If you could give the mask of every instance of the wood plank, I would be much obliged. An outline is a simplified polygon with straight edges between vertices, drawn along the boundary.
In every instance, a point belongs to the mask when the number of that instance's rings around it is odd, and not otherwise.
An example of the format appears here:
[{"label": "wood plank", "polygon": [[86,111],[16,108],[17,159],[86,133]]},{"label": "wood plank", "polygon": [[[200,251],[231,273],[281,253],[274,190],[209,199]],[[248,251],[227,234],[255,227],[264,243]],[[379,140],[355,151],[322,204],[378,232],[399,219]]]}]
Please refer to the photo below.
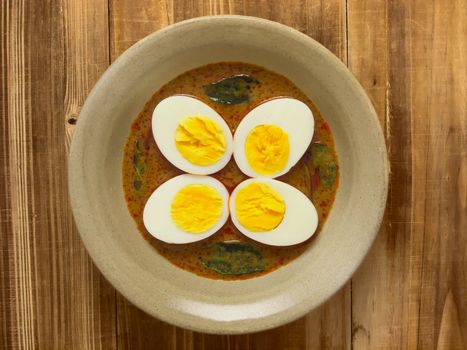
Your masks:
[{"label": "wood plank", "polygon": [[81,106],[90,88],[108,65],[108,13],[107,0],[68,1],[51,1],[47,3],[18,0],[1,2],[2,50],[1,70],[2,88],[0,160],[0,216],[1,238],[0,261],[0,347],[7,349],[28,349],[33,348],[56,349],[72,348],[83,349],[115,349],[115,292],[95,269],[83,247],[74,225],[68,202],[67,173],[67,156],[73,128]]},{"label": "wood plank", "polygon": [[[136,3],[130,0],[111,0],[111,56],[113,60],[135,42],[148,34],[165,26],[182,20],[203,15],[228,14],[236,14],[256,16],[274,20],[295,28],[311,36],[326,46],[346,63],[346,22],[344,1],[336,0],[324,2],[315,0],[307,1],[292,0],[287,2],[253,1],[140,1]],[[141,349],[156,343],[163,349],[185,348],[190,349],[266,349],[274,348],[287,349],[303,349],[350,348],[350,288],[348,284],[330,301],[306,317],[274,330],[250,335],[238,336],[220,336],[195,333],[171,326],[152,318],[129,304],[124,298],[118,296],[118,346],[123,349],[136,348]]]},{"label": "wood plank", "polygon": [[414,235],[421,236],[421,255],[416,257],[421,263],[421,273],[412,277],[411,284],[417,286],[418,316],[417,331],[418,347],[423,348],[433,347],[467,349],[467,156],[467,113],[466,109],[467,53],[467,3],[461,0],[445,1],[438,0],[428,4],[415,0],[411,5],[410,31],[412,71],[412,110],[414,114],[412,127],[413,143],[413,191],[416,195],[413,204],[413,221],[425,223],[414,227]]},{"label": "wood plank", "polygon": [[434,1],[429,3],[420,1],[395,2],[350,0],[348,4],[349,48],[349,62],[351,69],[369,93],[375,105],[386,134],[391,164],[391,186],[385,222],[373,249],[352,282],[353,347],[358,348],[434,348],[459,349],[467,347],[465,336],[467,329],[466,315],[467,289],[466,199],[467,195],[466,145],[465,141],[467,122],[465,107],[466,55],[466,1]]},{"label": "wood plank", "polygon": [[[366,260],[352,279],[352,344],[355,349],[389,348],[391,340],[394,348],[405,348],[399,341],[399,334],[395,334],[394,339],[388,339],[391,331],[403,328],[396,325],[403,322],[400,312],[402,304],[401,300],[406,294],[400,279],[405,276],[399,272],[404,265],[403,256],[396,256],[397,253],[401,254],[400,247],[408,244],[407,230],[410,212],[410,184],[409,179],[410,159],[399,160],[399,167],[391,167],[391,182],[385,218],[379,234]],[[407,134],[410,130],[409,123],[400,112],[396,121],[389,119],[394,116],[394,111],[390,111],[389,100],[388,87],[391,64],[388,49],[388,1],[369,1],[349,0],[348,5],[348,19],[349,67],[365,89],[373,103],[385,134],[390,160],[405,153],[410,138],[404,137],[405,142],[398,145],[392,145],[391,130]],[[405,196],[405,203],[397,207],[397,220],[402,223],[395,226],[391,225],[391,211],[394,201]],[[405,51],[400,51],[401,60],[406,59]],[[395,29],[403,32],[402,21]],[[405,87],[402,83],[398,85],[396,92]],[[401,64],[398,68],[403,69],[406,65]],[[395,181],[401,185],[394,188]],[[401,77],[407,72],[401,71]],[[403,49],[398,45],[397,50]]]}]

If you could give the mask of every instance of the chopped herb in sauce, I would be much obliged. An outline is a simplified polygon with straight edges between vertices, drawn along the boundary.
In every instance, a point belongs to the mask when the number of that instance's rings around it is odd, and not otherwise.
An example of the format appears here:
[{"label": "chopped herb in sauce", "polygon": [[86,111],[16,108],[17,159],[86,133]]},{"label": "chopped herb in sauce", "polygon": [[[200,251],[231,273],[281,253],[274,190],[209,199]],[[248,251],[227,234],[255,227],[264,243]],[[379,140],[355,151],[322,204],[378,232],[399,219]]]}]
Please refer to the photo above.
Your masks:
[{"label": "chopped herb in sauce", "polygon": [[249,75],[241,74],[226,78],[210,84],[203,86],[205,94],[213,101],[225,105],[231,105],[243,103],[250,101],[250,90],[253,85],[259,84],[259,81]]},{"label": "chopped herb in sauce", "polygon": [[326,187],[331,188],[334,183],[336,179],[337,172],[337,168],[336,163],[332,162],[327,164],[323,164],[319,169],[320,175],[321,180],[322,180]]},{"label": "chopped herb in sauce", "polygon": [[144,156],[143,152],[141,148],[140,141],[136,139],[135,144],[135,149],[133,157],[133,165],[135,173],[135,177],[133,183],[135,190],[140,191],[142,188],[143,183],[142,181],[145,170],[144,165]]},{"label": "chopped herb in sauce", "polygon": [[240,275],[263,271],[265,266],[262,253],[253,246],[245,243],[215,243],[210,246],[211,254],[208,258],[202,258],[202,262],[205,267],[223,275]]},{"label": "chopped herb in sauce", "polygon": [[319,143],[314,143],[311,148],[312,156],[312,161],[315,168],[318,169],[320,178],[326,187],[332,187],[335,182],[337,175],[337,166],[330,150],[327,145]]}]

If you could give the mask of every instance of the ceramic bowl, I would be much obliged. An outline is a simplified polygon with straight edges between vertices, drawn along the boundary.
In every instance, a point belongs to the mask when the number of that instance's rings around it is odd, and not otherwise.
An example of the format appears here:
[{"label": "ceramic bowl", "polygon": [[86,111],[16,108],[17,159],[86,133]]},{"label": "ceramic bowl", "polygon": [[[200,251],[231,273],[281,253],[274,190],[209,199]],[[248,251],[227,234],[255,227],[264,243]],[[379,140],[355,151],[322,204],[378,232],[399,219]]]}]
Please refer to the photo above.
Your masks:
[{"label": "ceramic bowl", "polygon": [[[281,325],[304,315],[324,302],[342,287],[361,263],[377,234],[386,203],[388,180],[388,169],[385,143],[375,111],[361,86],[342,63],[325,48],[304,34],[280,24],[256,18],[237,16],[219,16],[194,19],[170,26],[144,38],[121,55],[102,76],[89,95],[83,107],[74,133],[69,164],[69,188],[74,217],[83,242],[95,263],[109,281],[132,303],[157,318],[182,327],[209,333],[242,333],[259,331]],[[202,65],[221,61],[240,61],[259,65],[288,77],[315,102],[333,131],[340,163],[340,184],[334,205],[324,228],[307,251],[291,263],[265,276],[242,281],[225,281],[202,278],[173,266],[143,239],[126,207],[122,186],[122,165],[123,149],[130,125],[151,95],[167,82],[183,72]]]}]

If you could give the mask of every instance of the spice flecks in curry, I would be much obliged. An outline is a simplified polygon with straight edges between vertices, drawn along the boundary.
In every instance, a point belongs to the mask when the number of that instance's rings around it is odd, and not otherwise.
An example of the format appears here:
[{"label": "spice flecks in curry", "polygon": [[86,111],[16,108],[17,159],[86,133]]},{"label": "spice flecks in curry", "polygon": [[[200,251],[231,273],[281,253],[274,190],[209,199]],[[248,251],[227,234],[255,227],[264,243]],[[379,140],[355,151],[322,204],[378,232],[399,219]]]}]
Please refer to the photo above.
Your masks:
[{"label": "spice flecks in curry", "polygon": [[[124,151],[123,170],[123,187],[129,211],[143,236],[155,247],[160,254],[179,267],[205,277],[217,279],[243,279],[258,276],[272,271],[288,263],[303,253],[312,242],[313,238],[301,244],[289,247],[279,247],[267,246],[249,239],[238,232],[230,220],[213,236],[203,241],[181,245],[168,244],[151,237],[144,227],[142,215],[145,203],[153,191],[164,182],[182,173],[163,157],[156,145],[151,128],[152,111],[161,100],[175,94],[185,94],[197,97],[218,112],[224,119],[233,133],[240,120],[253,108],[268,99],[280,96],[288,96],[299,100],[308,105],[313,112],[315,123],[315,132],[312,143],[302,159],[286,174],[278,178],[300,190],[312,200],[318,212],[319,218],[319,226],[316,234],[321,230],[333,204],[338,184],[339,170],[334,143],[330,128],[314,104],[287,78],[263,68],[248,64],[223,62],[208,65],[187,72],[177,77],[165,85],[154,94],[133,122]],[[213,175],[231,191],[237,184],[246,179],[232,159],[225,168]],[[240,89],[237,98],[231,98],[232,89]],[[229,241],[237,242],[229,245],[224,243]]]}]

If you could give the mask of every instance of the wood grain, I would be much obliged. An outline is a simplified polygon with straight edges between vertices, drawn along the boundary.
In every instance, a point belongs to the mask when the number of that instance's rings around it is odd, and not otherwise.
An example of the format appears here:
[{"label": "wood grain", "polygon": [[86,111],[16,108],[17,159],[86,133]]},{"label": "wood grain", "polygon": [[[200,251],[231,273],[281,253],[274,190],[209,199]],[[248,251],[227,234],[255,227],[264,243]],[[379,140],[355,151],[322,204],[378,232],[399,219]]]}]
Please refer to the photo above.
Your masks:
[{"label": "wood grain", "polygon": [[7,349],[55,349],[74,348],[79,349],[108,348],[116,346],[114,291],[93,266],[76,232],[68,203],[67,175],[66,166],[72,128],[67,120],[77,118],[81,106],[89,90],[108,64],[107,5],[105,1],[90,0],[72,2],[56,1],[47,5],[39,2],[19,1],[1,1],[2,17],[2,107],[0,153],[0,220],[1,224],[0,277],[2,287],[0,295],[0,347]]},{"label": "wood grain", "polygon": [[[0,349],[338,349],[467,349],[467,90],[467,3],[463,0],[404,1],[372,0],[286,0],[282,1],[224,0],[53,0],[47,1],[6,0],[1,2],[0,214]],[[184,19],[211,14],[243,14],[271,19],[293,27],[318,40],[349,66],[373,101],[386,137],[391,165],[391,186],[385,218],[381,231],[369,255],[353,279],[326,304],[303,318],[274,330],[242,336],[219,336],[196,333],[172,326],[148,316],[133,306],[113,289],[93,266],[78,237],[68,205],[66,174],[67,156],[75,122],[88,91],[110,62],[135,42],[151,32]]]},{"label": "wood grain", "polygon": [[385,131],[391,163],[391,186],[385,222],[371,253],[352,281],[353,346],[360,348],[416,348],[467,349],[466,294],[467,273],[466,214],[467,187],[466,164],[466,43],[467,34],[465,1],[404,2],[362,1],[349,1],[349,63],[352,70],[372,98]]}]

